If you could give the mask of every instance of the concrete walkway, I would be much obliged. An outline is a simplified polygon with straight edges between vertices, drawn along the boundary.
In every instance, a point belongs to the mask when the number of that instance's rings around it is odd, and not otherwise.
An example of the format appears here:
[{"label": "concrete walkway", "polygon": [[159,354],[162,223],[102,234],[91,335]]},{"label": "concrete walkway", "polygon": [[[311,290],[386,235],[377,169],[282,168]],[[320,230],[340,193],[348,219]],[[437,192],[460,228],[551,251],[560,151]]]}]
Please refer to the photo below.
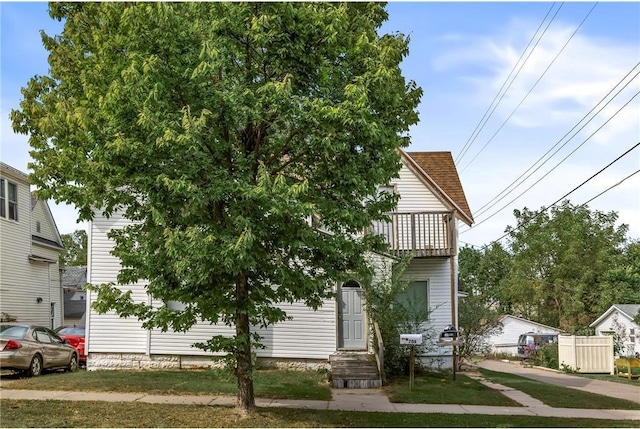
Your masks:
[{"label": "concrete walkway", "polygon": [[[602,410],[567,408],[552,408],[524,393],[514,389],[487,381],[472,373],[465,373],[478,378],[483,383],[520,403],[523,407],[498,407],[478,405],[430,404],[392,404],[381,389],[331,389],[332,399],[328,401],[273,399],[256,398],[256,406],[261,407],[302,408],[320,410],[334,410],[380,412],[465,414],[511,415],[621,420],[640,420],[640,410]],[[235,396],[181,395],[149,395],[145,393],[120,393],[49,391],[2,389],[0,386],[0,399],[84,401],[133,402],[163,404],[179,404],[225,406],[235,406]],[[599,384],[585,383],[586,379],[568,376],[559,372],[557,378],[551,374],[539,373],[535,368],[520,368],[519,365],[500,362],[487,361],[478,365],[484,368],[526,376],[545,377],[541,381],[552,382],[567,387],[585,387],[581,390],[602,389]],[[605,391],[613,394],[615,389],[628,386],[636,394],[640,392],[638,388],[617,383],[599,382],[615,385]],[[584,386],[580,386],[577,380],[568,381],[564,377],[578,378],[583,381]]]},{"label": "concrete walkway", "polygon": [[575,376],[552,370],[538,367],[528,367],[523,365],[518,361],[503,361],[488,360],[478,363],[476,366],[490,370],[518,375],[528,378],[546,383],[611,397],[640,403],[640,381],[637,386],[613,382],[590,379],[583,377]]}]

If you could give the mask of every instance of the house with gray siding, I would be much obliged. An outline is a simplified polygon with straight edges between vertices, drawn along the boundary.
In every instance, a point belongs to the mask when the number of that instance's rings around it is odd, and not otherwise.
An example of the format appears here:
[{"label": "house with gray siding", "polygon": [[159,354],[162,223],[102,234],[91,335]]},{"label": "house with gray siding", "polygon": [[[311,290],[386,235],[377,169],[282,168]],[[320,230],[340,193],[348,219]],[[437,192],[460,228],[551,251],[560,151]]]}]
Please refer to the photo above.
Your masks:
[{"label": "house with gray siding", "polygon": [[27,174],[0,161],[0,313],[10,314],[20,322],[28,322],[54,328],[63,323],[63,301],[58,258],[63,246],[56,224],[46,201],[38,200],[31,192]]},{"label": "house with gray siding", "polygon": [[[366,233],[382,235],[388,247],[386,255],[370,254],[371,262],[378,267],[379,276],[390,271],[393,264],[403,255],[414,255],[404,275],[410,282],[409,290],[424,302],[425,308],[432,310],[424,324],[439,333],[446,325],[457,325],[458,223],[473,224],[473,219],[450,152],[401,152],[401,169],[397,178],[382,188],[399,196],[396,212],[390,214],[390,221],[373,224]],[[281,303],[282,307],[291,319],[266,328],[254,328],[261,336],[266,348],[254,351],[261,362],[284,362],[291,366],[329,366],[330,357],[339,354],[368,354],[371,350],[373,332],[364,306],[361,285],[354,281],[334,284],[335,298],[326,300],[320,308],[314,311],[301,303]],[[98,314],[90,308],[95,292],[88,291],[88,303],[86,348],[88,352],[87,370],[120,368],[163,367],[183,368],[211,365],[211,354],[192,347],[195,342],[205,341],[215,335],[233,335],[232,329],[223,325],[197,324],[186,333],[165,332],[142,329],[141,322],[132,318],[122,320],[113,312]],[[114,244],[107,236],[110,230],[126,226],[131,222],[116,213],[107,218],[97,213],[90,225],[88,240],[88,282],[95,285],[116,282],[121,262],[111,254]],[[154,304],[146,291],[144,282],[118,286],[123,290],[130,290],[134,300]],[[444,366],[450,365],[451,347],[431,349],[429,358],[440,359]]]}]

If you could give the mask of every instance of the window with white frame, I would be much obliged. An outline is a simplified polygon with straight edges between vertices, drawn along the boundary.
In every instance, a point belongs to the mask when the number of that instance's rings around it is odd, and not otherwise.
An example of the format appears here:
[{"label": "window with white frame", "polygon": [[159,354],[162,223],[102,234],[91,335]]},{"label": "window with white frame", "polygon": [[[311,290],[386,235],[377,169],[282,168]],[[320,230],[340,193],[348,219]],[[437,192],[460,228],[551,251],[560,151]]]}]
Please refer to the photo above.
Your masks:
[{"label": "window with white frame", "polygon": [[5,181],[4,179],[0,179],[0,217],[6,217],[6,205],[5,186]]},{"label": "window with white frame", "polygon": [[17,221],[18,219],[18,206],[17,202],[18,198],[17,191],[17,185],[11,182],[7,182],[8,194],[8,218]]},{"label": "window with white frame", "polygon": [[17,221],[18,219],[18,189],[16,184],[4,179],[0,179],[0,217],[6,218]]}]

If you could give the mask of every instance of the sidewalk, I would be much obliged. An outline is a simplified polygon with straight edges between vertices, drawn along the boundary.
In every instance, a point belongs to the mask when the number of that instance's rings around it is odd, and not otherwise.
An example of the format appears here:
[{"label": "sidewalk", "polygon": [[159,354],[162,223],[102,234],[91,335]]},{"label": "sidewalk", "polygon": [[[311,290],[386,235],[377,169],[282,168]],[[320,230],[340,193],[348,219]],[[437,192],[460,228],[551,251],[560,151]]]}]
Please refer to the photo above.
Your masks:
[{"label": "sidewalk", "polygon": [[509,361],[509,362],[490,360],[486,360],[476,364],[476,366],[490,370],[518,375],[546,383],[593,393],[640,403],[640,383],[636,386],[625,384],[591,379],[567,374],[551,370],[534,367],[526,367],[517,361]]},{"label": "sidewalk", "polygon": [[[498,388],[507,396],[523,404],[523,407],[505,407],[443,404],[392,404],[381,389],[333,389],[331,401],[270,399],[256,398],[256,406],[261,407],[274,407],[331,410],[382,412],[466,414],[515,415],[623,420],[640,420],[640,410],[608,410],[552,408],[519,391],[502,386],[493,384],[493,388]],[[0,399],[31,400],[103,401],[112,402],[127,402],[224,406],[235,406],[235,396],[151,395],[143,393],[124,393],[45,391],[2,389],[0,393]]]}]

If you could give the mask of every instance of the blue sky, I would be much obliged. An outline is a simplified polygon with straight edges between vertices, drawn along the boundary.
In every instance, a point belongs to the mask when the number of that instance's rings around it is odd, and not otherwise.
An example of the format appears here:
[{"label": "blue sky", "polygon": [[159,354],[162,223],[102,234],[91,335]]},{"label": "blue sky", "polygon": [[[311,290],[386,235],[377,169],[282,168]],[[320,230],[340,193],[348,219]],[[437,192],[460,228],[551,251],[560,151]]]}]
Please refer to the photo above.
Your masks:
[{"label": "blue sky", "polygon": [[[420,123],[412,129],[411,151],[451,151],[456,160],[462,183],[476,221],[473,229],[462,228],[461,241],[479,246],[501,237],[507,225],[514,225],[513,209],[536,209],[549,205],[579,185],[640,141],[640,68],[640,2],[600,2],[576,31],[595,3],[499,2],[391,2],[388,6],[389,18],[381,32],[400,32],[410,37],[410,54],[401,64],[405,77],[415,80],[424,90],[420,111]],[[40,41],[39,30],[56,35],[62,28],[62,24],[49,18],[46,3],[0,3],[0,63],[1,67],[0,94],[0,160],[24,171],[29,160],[27,137],[13,134],[8,117],[10,110],[17,107],[21,98],[20,90],[34,74],[47,74],[47,54]],[[630,225],[630,237],[640,238],[640,174],[636,174],[589,203],[591,209],[618,212],[621,221]],[[572,204],[582,204],[640,169],[640,147],[637,147],[569,196]],[[60,232],[67,233],[87,225],[76,225],[74,208],[51,204]],[[480,132],[473,133],[516,63],[520,71]],[[549,11],[543,27],[551,23],[524,65],[518,60]],[[548,152],[557,150],[530,178],[517,179]],[[560,139],[578,123],[580,127],[590,120],[572,139]],[[598,114],[579,121],[596,105],[596,111],[609,102]],[[627,85],[617,96],[604,96],[622,80],[615,92]],[[494,206],[483,208],[497,196],[505,197]],[[506,196],[514,181],[522,184]]]}]

